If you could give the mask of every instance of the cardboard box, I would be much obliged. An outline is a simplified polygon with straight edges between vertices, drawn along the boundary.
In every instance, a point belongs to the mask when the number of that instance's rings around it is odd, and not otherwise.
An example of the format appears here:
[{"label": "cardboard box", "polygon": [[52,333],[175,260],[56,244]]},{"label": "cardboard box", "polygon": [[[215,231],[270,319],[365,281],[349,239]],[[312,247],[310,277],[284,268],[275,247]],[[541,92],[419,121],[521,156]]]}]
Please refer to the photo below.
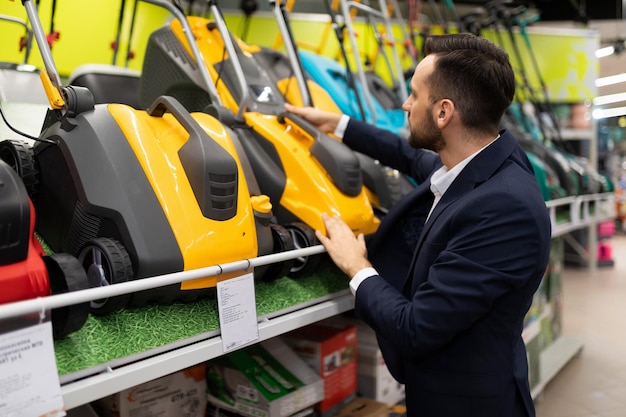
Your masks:
[{"label": "cardboard box", "polygon": [[85,404],[78,407],[67,410],[66,417],[99,417],[96,412],[90,404]]},{"label": "cardboard box", "polygon": [[218,408],[235,412],[240,415],[256,417],[285,417],[293,415],[320,402],[324,396],[324,387],[322,379],[286,344],[279,338],[273,338],[268,340],[227,354],[207,362],[207,373],[208,401]]},{"label": "cardboard box", "polygon": [[405,398],[405,392],[404,385],[396,381],[391,374],[387,367],[381,352],[378,346],[359,344],[358,377],[358,384],[357,391],[359,395],[381,402],[390,406],[398,403]]},{"label": "cardboard box", "polygon": [[333,417],[389,417],[389,409],[388,405],[368,398],[358,397],[338,411],[338,413]]},{"label": "cardboard box", "polygon": [[[232,411],[218,408],[210,402],[207,403],[206,416],[204,417],[243,417],[242,415]],[[309,407],[299,411],[288,417],[317,417],[315,411],[313,407]]]},{"label": "cardboard box", "polygon": [[321,416],[330,415],[353,399],[356,395],[357,381],[357,331],[355,326],[344,321],[331,318],[296,330],[281,336],[303,360],[322,377],[324,384],[324,398],[318,406],[317,410]]},{"label": "cardboard box", "polygon": [[357,394],[362,397],[366,397],[386,404],[390,406],[394,405],[405,399],[405,390],[404,385],[397,382],[392,376],[387,367],[379,347],[376,335],[373,329],[363,321],[354,317],[342,316],[337,319],[353,325],[357,328],[358,349],[357,384]]},{"label": "cardboard box", "polygon": [[337,320],[353,325],[357,328],[357,332],[358,346],[363,345],[376,346],[378,342],[376,335],[373,329],[367,324],[360,319],[355,317],[347,316],[338,316]]},{"label": "cardboard box", "polygon": [[150,381],[122,391],[112,396],[112,415],[116,417],[135,417],[139,416],[146,417],[176,416],[203,417],[206,409],[206,369],[204,363],[196,366]]}]

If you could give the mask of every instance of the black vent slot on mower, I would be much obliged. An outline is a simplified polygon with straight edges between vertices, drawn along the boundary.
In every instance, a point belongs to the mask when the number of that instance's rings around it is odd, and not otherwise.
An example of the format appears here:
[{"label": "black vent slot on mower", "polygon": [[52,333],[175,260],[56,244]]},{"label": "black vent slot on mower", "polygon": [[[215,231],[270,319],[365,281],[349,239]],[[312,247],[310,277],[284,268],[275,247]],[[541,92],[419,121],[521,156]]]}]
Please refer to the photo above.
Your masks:
[{"label": "black vent slot on mower", "polygon": [[237,166],[232,156],[206,134],[202,137],[196,137],[192,135],[179,151],[179,156],[202,212],[205,217],[218,221],[228,220],[236,215],[237,209],[238,181]]},{"label": "black vent slot on mower", "polygon": [[209,177],[211,201],[211,207],[215,210],[230,210],[234,207],[236,202],[237,182],[237,177],[236,173],[223,175],[223,174],[209,173]]},{"label": "black vent slot on mower", "polygon": [[100,228],[102,222],[102,218],[88,212],[84,207],[81,201],[76,201],[76,203],[68,236],[67,246],[72,254],[78,254],[85,243],[99,236]]}]

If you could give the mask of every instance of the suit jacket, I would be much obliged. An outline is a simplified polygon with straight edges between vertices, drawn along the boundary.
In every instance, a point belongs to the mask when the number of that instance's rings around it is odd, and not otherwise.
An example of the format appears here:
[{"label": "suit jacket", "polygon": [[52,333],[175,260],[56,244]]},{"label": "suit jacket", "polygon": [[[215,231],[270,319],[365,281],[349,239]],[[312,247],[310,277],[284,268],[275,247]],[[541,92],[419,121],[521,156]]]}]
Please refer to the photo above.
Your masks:
[{"label": "suit jacket", "polygon": [[378,230],[368,243],[368,256],[379,274],[362,282],[355,295],[355,314],[374,329],[388,368],[397,381],[405,384],[408,416],[458,417],[463,416],[490,417],[535,416],[528,382],[528,369],[525,346],[521,337],[523,321],[548,264],[551,235],[550,219],[531,166],[524,152],[510,133],[502,130],[500,138],[474,157],[453,182],[426,222],[433,200],[430,190],[430,175],[442,164],[437,154],[411,148],[405,140],[385,131],[351,119],[343,141],[352,148],[414,177],[420,185],[396,204],[382,220]]}]

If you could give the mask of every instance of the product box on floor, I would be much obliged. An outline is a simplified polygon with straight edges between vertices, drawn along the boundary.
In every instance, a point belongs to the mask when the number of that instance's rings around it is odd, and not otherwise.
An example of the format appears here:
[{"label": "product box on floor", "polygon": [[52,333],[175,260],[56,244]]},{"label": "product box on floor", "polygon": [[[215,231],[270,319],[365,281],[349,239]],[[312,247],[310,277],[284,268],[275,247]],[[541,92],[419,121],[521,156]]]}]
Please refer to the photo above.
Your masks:
[{"label": "product box on floor", "polygon": [[358,379],[358,386],[357,391],[359,395],[384,403],[390,406],[398,403],[405,398],[405,389],[403,384],[401,384],[394,379],[387,367],[381,352],[378,346],[359,344]]},{"label": "product box on floor", "polygon": [[388,369],[378,345],[376,335],[372,328],[361,320],[354,317],[342,316],[341,320],[355,325],[357,329],[359,354],[357,371],[358,375],[357,386],[357,394],[392,406],[404,400],[405,396],[405,387],[394,379]]},{"label": "product box on floor", "polygon": [[204,364],[200,364],[122,391],[113,395],[111,399],[112,417],[156,417],[171,416],[204,417],[206,405],[206,369]]},{"label": "product box on floor", "polygon": [[231,411],[244,416],[259,417],[289,417],[318,403],[324,398],[324,387],[322,379],[285,343],[279,338],[273,338],[227,354],[207,362],[207,384],[208,400],[217,408]]},{"label": "product box on floor", "polygon": [[389,417],[389,408],[387,404],[367,398],[361,397],[356,397],[356,398],[337,412],[333,417]]},{"label": "product box on floor", "polygon": [[[225,409],[219,408],[214,404],[210,402],[207,402],[206,414],[205,417],[246,417],[234,411]],[[313,407],[309,407],[299,411],[288,417],[318,417]]]},{"label": "product box on floor", "polygon": [[67,410],[66,417],[100,417],[93,408],[90,404],[85,404],[78,407]]},{"label": "product box on floor", "polygon": [[357,331],[355,326],[342,320],[332,318],[297,329],[280,337],[313,369],[321,376],[324,382],[324,398],[318,405],[316,410],[321,417],[329,416],[356,396],[357,380]]}]

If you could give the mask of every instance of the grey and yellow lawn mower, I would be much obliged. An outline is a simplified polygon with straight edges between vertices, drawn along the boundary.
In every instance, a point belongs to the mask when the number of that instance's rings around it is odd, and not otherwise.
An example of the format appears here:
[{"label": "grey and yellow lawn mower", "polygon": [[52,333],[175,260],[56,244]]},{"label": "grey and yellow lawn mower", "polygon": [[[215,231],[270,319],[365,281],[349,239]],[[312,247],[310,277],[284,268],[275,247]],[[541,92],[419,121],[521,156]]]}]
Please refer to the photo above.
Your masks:
[{"label": "grey and yellow lawn mower", "polygon": [[[54,252],[66,252],[76,256],[87,271],[92,287],[106,285],[252,258],[294,247],[286,232],[269,224],[273,214],[269,198],[259,191],[245,154],[240,150],[236,135],[215,118],[205,113],[190,113],[173,97],[157,96],[146,110],[138,110],[124,104],[94,104],[93,96],[86,87],[62,86],[44,37],[33,1],[23,0],[45,65],[41,78],[51,104],[41,132],[31,147],[12,139],[0,142],[0,153],[26,182],[38,214],[36,230]],[[149,302],[167,303],[194,300],[203,295],[213,295],[218,281],[240,275],[247,271],[236,271],[91,302],[91,313],[106,314],[127,306],[143,305]],[[255,268],[255,279],[269,279],[282,275],[290,261]]]}]

